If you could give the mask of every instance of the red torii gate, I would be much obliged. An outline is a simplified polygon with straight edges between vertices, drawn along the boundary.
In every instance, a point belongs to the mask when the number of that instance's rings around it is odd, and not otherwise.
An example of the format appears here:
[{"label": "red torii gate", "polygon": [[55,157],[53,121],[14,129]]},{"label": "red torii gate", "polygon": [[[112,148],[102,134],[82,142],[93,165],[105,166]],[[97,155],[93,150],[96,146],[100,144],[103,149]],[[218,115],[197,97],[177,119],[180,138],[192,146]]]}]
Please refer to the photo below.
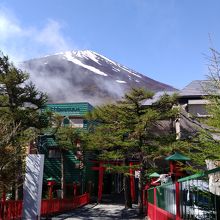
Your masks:
[{"label": "red torii gate", "polygon": [[[103,181],[104,171],[106,170],[106,166],[105,168],[104,164],[111,164],[120,165],[123,163],[120,161],[97,161],[92,160],[92,162],[97,163],[99,163],[99,166],[96,166],[92,167],[92,171],[93,170],[99,171],[98,184],[98,202],[100,202],[102,197],[103,185]],[[130,180],[131,198],[133,203],[135,200],[135,186],[134,173],[134,169],[131,167],[135,164],[133,163],[138,163],[136,162],[129,162],[130,170],[129,168]]]}]

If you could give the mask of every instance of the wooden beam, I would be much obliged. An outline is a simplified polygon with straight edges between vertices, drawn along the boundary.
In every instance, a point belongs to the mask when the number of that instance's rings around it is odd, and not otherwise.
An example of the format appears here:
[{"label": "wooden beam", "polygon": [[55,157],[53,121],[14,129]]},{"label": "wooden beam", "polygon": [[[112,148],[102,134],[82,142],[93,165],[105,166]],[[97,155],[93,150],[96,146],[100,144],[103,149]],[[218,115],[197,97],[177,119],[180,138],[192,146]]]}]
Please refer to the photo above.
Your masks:
[{"label": "wooden beam", "polygon": [[135,200],[135,188],[134,175],[132,167],[133,163],[131,162],[129,162],[130,170],[129,168],[130,178],[130,183],[131,197],[133,204]]},{"label": "wooden beam", "polygon": [[98,202],[100,202],[102,197],[103,183],[104,169],[103,164],[101,161],[99,165],[100,167],[99,168],[99,172],[98,187]]}]

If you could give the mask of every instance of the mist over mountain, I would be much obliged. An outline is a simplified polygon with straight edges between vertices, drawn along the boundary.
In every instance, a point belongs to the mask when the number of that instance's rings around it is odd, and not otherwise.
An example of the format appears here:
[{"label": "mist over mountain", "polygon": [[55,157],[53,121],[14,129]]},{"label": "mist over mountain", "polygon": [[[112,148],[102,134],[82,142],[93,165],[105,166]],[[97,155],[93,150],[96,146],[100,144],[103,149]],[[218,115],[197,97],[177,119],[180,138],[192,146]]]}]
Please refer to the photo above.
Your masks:
[{"label": "mist over mountain", "polygon": [[48,94],[50,104],[51,103],[76,102],[88,102],[94,105],[101,104],[117,100],[119,99],[130,89],[134,87],[142,87],[151,91],[157,92],[160,91],[175,91],[176,89],[171,86],[165,84],[154,80],[105,57],[92,51],[86,50],[82,51],[69,51],[56,54],[36,59],[29,60],[22,63],[22,69],[23,69],[30,73],[31,80],[35,83],[38,88]]}]

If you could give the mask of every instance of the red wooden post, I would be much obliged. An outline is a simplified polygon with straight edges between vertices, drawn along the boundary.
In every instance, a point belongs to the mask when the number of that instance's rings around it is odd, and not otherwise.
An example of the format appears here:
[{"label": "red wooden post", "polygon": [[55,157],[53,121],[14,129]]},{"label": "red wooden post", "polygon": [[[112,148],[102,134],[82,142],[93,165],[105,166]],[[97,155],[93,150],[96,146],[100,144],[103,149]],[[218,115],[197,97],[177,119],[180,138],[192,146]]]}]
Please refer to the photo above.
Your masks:
[{"label": "red wooden post", "polygon": [[176,220],[180,220],[181,219],[180,216],[180,183],[178,182],[175,183],[176,193]]},{"label": "red wooden post", "polygon": [[131,197],[133,204],[135,200],[135,189],[134,176],[132,168],[133,163],[131,162],[129,162],[130,170],[129,169],[130,177],[130,183]]},{"label": "red wooden post", "polygon": [[105,167],[103,167],[103,162],[100,161],[99,163],[99,167],[92,167],[92,170],[97,170],[99,171],[98,184],[98,202],[100,202],[102,197],[103,183],[103,179]]},{"label": "red wooden post", "polygon": [[154,210],[153,219],[151,220],[157,220],[156,214],[157,216],[156,212],[157,214],[157,199],[156,190],[157,190],[155,186],[154,191]]},{"label": "red wooden post", "polygon": [[54,178],[51,177],[47,179],[47,184],[49,188],[49,199],[52,199],[53,186],[54,186],[56,182]]},{"label": "red wooden post", "polygon": [[52,194],[53,188],[52,190],[53,186],[51,186],[53,185],[49,186],[49,199],[52,199]]},{"label": "red wooden post", "polygon": [[2,196],[1,203],[3,204],[0,204],[0,209],[1,207],[0,212],[0,220],[2,216],[2,219],[4,219],[4,215],[6,203],[6,195],[5,191],[3,191]]},{"label": "red wooden post", "polygon": [[4,190],[2,194],[2,199],[1,200],[3,209],[4,209],[6,202],[6,194]]},{"label": "red wooden post", "polygon": [[185,162],[190,160],[191,159],[177,152],[176,153],[164,159],[168,161],[169,161],[170,168],[170,172],[169,172],[174,182],[175,180],[175,182],[181,177],[186,176],[186,172],[182,169],[184,164],[185,164]]},{"label": "red wooden post", "polygon": [[98,202],[100,202],[102,197],[103,184],[103,180],[104,172],[103,162],[100,162],[99,167],[100,165],[99,173],[98,188]]},{"label": "red wooden post", "polygon": [[5,203],[6,201],[6,195],[5,191],[3,191],[2,196],[2,203]]}]

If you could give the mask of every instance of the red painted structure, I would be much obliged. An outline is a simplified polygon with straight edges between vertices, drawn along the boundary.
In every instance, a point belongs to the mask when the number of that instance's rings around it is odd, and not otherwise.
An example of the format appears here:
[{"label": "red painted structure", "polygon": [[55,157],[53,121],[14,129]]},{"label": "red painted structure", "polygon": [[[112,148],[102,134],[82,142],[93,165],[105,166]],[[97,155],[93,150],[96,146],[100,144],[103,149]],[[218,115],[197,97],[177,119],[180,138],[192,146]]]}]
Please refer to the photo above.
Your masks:
[{"label": "red painted structure", "polygon": [[[104,164],[109,164],[120,165],[123,163],[120,161],[92,161],[92,162],[100,164],[98,165],[100,166],[96,166],[92,167],[92,171],[93,170],[99,171],[98,180],[98,202],[100,202],[102,197],[103,187],[103,183],[104,171],[106,170],[106,166],[105,168]],[[132,165],[133,166],[135,162],[129,162],[130,169],[129,170],[130,176],[130,180],[131,198],[133,203],[135,200],[135,188],[134,173],[134,169],[132,169]]]},{"label": "red painted structure", "polygon": [[87,193],[84,194],[79,196],[77,196],[71,200],[72,199],[60,199],[46,200],[42,200],[41,207],[41,215],[44,216],[67,211],[83,206],[89,203],[90,199],[89,194]]},{"label": "red painted structure", "polygon": [[180,215],[180,183],[178,182],[175,183],[176,193],[176,220],[181,220]]},{"label": "red painted structure", "polygon": [[[181,154],[176,152],[176,153],[166,158],[167,161],[169,161],[170,171],[169,173],[175,185],[175,203],[176,213],[175,215],[169,212],[158,207],[157,206],[157,192],[156,194],[157,187],[153,188],[154,198],[153,204],[148,201],[146,205],[147,207],[147,213],[150,220],[181,220],[180,213],[180,184],[178,181],[179,178],[186,176],[186,172],[184,169],[184,165],[186,161],[190,160],[191,159]],[[150,185],[153,186],[153,184]]]},{"label": "red painted structure", "polygon": [[17,219],[21,219],[22,211],[22,201],[6,201],[5,203],[1,202],[0,205],[0,220],[4,220]]},{"label": "red painted structure", "polygon": [[[41,215],[44,216],[52,215],[58,213],[68,211],[85,205],[89,203],[90,199],[90,197],[88,193],[83,194],[72,199],[60,199],[42,200],[41,207]],[[19,201],[7,201],[3,204],[1,201],[0,206],[0,220],[12,220],[10,219],[16,220],[20,220],[22,215],[22,202],[21,200]]]},{"label": "red painted structure", "polygon": [[53,195],[53,187],[56,183],[55,179],[51,177],[52,178],[48,178],[47,180],[47,184],[49,189],[49,199],[52,199]]},{"label": "red painted structure", "polygon": [[148,204],[148,216],[150,220],[174,220],[176,219],[175,215],[172,214],[160,208],[153,204],[149,203]]},{"label": "red painted structure", "polygon": [[157,204],[157,196],[156,192],[157,190],[156,186],[153,190],[154,192],[154,200],[153,204],[149,202],[145,205],[147,205],[147,214],[150,220],[181,220],[180,215],[180,195],[179,182],[177,182],[175,183],[176,191],[176,215],[173,214],[165,210],[158,207]]},{"label": "red painted structure", "polygon": [[[100,202],[102,197],[103,183],[104,170],[107,169],[103,166],[103,162],[99,162],[99,167],[92,167],[92,170],[96,170],[99,171],[98,182],[98,202]],[[97,162],[96,160],[95,162]]]},{"label": "red painted structure", "polygon": [[129,163],[130,169],[129,171],[130,175],[130,182],[131,196],[132,202],[136,201],[135,200],[135,185],[134,174],[134,170],[132,168],[133,162],[131,162]]},{"label": "red painted structure", "polygon": [[170,170],[169,175],[172,177],[173,181],[177,181],[180,178],[186,176],[186,171],[184,169],[185,163],[191,159],[177,152],[176,153],[164,159],[168,161],[169,161]]}]

